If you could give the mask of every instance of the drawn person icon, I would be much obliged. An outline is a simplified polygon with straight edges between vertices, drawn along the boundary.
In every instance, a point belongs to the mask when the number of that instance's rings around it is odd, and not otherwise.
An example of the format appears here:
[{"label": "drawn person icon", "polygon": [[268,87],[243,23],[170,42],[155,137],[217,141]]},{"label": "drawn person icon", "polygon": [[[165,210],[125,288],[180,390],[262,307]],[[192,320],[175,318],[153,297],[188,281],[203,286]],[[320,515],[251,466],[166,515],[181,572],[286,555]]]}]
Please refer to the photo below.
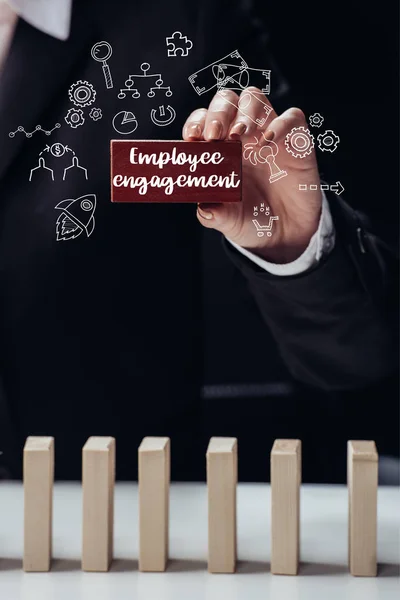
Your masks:
[{"label": "drawn person icon", "polygon": [[64,170],[63,178],[64,182],[68,173],[71,169],[80,169],[83,173],[86,180],[88,180],[87,169],[79,165],[78,157],[74,156],[72,159],[72,165],[68,166]]},{"label": "drawn person icon", "polygon": [[43,157],[40,157],[38,162],[38,166],[32,169],[30,173],[29,180],[30,181],[32,181],[32,177],[35,171],[40,170],[38,169],[43,169],[50,172],[52,181],[54,181],[54,174],[53,170],[45,165],[45,161]]}]

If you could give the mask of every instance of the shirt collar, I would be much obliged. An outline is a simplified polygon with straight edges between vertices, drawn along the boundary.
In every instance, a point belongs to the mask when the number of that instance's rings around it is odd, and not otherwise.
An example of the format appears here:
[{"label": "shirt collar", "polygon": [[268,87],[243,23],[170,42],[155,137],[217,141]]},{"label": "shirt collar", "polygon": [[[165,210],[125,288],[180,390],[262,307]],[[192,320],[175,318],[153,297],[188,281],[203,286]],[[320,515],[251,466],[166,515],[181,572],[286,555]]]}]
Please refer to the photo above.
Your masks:
[{"label": "shirt collar", "polygon": [[7,0],[10,5],[20,18],[24,19],[28,23],[39,30],[61,40],[65,40],[69,37],[72,6],[72,0]]}]

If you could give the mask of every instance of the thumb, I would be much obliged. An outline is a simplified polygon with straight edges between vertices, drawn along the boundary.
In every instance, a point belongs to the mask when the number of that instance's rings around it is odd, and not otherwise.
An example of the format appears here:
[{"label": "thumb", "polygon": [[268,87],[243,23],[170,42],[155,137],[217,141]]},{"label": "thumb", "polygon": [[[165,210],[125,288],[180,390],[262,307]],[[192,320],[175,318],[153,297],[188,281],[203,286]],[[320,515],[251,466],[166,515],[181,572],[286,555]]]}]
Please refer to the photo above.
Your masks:
[{"label": "thumb", "polygon": [[239,230],[240,224],[241,206],[235,203],[228,203],[212,204],[203,203],[198,204],[197,213],[197,217],[200,223],[205,227],[209,229],[216,229],[226,236],[235,236],[235,231]]}]

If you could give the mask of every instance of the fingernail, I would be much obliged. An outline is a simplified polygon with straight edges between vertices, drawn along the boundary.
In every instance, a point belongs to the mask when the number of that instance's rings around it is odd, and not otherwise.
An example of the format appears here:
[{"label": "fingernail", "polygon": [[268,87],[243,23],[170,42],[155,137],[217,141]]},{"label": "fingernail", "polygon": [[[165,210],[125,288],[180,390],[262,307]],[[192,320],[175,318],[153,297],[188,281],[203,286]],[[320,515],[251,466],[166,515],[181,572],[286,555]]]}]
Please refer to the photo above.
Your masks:
[{"label": "fingernail", "polygon": [[263,132],[263,136],[266,142],[267,141],[271,141],[275,136],[275,132],[271,130],[267,130],[269,131]]},{"label": "fingernail", "polygon": [[247,126],[243,123],[236,123],[233,127],[230,132],[230,136],[242,136],[245,132],[247,128]]},{"label": "fingernail", "polygon": [[198,206],[197,210],[201,217],[207,220],[211,220],[213,217],[213,213],[209,211],[206,211],[200,208],[200,206]]},{"label": "fingernail", "polygon": [[202,137],[201,136],[202,131],[199,124],[193,124],[187,127],[187,137],[196,138]]},{"label": "fingernail", "polygon": [[207,131],[207,138],[211,140],[217,140],[220,138],[222,131],[222,124],[221,122],[217,120],[213,120],[208,126]]}]

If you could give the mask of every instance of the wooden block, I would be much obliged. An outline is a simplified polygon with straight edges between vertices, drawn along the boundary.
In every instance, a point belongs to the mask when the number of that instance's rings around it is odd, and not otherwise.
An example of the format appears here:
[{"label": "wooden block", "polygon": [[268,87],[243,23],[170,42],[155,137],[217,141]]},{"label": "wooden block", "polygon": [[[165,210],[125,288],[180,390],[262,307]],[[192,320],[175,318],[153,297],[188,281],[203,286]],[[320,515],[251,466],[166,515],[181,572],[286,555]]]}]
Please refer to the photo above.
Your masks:
[{"label": "wooden block", "polygon": [[378,454],[374,441],[348,441],[347,456],[347,473],[349,500],[349,535],[348,539],[349,553],[349,571],[354,576],[372,577],[377,575],[377,501],[378,479]]},{"label": "wooden block", "polygon": [[208,570],[212,573],[234,573],[236,568],[237,552],[236,494],[237,482],[237,438],[211,437],[207,451],[208,517]]},{"label": "wooden block", "polygon": [[271,453],[271,574],[297,575],[299,563],[300,545],[300,497],[301,475],[301,441],[293,439],[277,439],[274,443]]},{"label": "wooden block", "polygon": [[169,540],[169,495],[170,473],[170,439],[166,437],[145,437],[142,441],[138,450],[139,479],[139,571],[145,571],[160,572],[165,571],[168,562]]},{"label": "wooden block", "polygon": [[192,203],[229,203],[241,201],[242,159],[241,141],[208,142],[111,140],[111,202]]},{"label": "wooden block", "polygon": [[24,543],[23,570],[29,572],[42,572],[50,570],[52,555],[52,514],[54,471],[54,437],[35,437],[31,436],[27,438],[24,448],[23,459],[24,503]]},{"label": "wooden block", "polygon": [[93,436],[88,439],[82,450],[82,477],[83,499],[83,526],[82,549],[82,570],[87,571],[105,572],[109,569],[113,556],[114,495],[115,473],[115,439],[111,437],[99,437]]}]

